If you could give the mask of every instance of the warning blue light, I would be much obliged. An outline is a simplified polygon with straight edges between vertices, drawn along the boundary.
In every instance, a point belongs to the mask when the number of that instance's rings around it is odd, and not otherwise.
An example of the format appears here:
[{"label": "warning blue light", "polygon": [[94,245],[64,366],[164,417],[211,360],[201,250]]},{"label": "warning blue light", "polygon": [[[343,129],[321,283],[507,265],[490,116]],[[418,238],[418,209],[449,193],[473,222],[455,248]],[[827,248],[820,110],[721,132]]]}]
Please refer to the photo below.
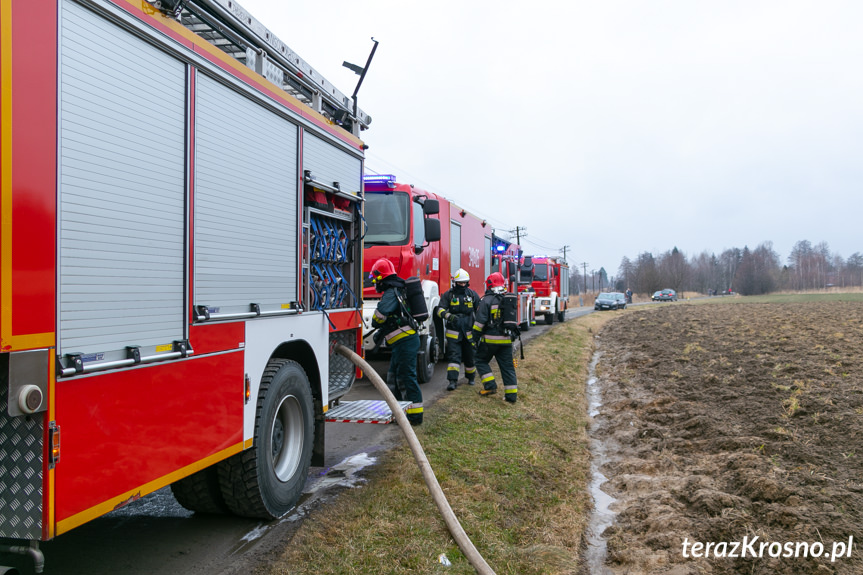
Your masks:
[{"label": "warning blue light", "polygon": [[381,174],[375,174],[373,175],[364,175],[363,178],[364,182],[367,183],[388,184],[389,182],[395,183],[397,178],[393,175]]}]

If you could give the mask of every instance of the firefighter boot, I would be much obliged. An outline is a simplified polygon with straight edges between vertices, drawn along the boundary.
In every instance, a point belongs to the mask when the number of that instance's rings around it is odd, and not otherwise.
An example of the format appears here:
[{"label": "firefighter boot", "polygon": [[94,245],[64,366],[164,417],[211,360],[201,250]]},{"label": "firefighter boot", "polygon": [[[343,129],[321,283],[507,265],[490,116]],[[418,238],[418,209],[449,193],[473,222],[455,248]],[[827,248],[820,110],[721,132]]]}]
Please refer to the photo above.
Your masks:
[{"label": "firefighter boot", "polygon": [[449,391],[454,391],[457,387],[457,380],[453,380],[451,379],[449,380],[448,381],[448,385],[446,389]]}]

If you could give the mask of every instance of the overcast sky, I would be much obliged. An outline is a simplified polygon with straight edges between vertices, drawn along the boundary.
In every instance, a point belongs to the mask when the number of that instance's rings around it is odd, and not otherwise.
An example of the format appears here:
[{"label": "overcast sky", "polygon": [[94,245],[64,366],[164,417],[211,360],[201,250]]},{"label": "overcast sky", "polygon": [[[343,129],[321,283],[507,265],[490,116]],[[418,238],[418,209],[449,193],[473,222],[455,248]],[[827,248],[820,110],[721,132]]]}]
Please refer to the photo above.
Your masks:
[{"label": "overcast sky", "polygon": [[308,2],[277,0],[239,0],[244,7],[345,94],[351,95],[359,77],[341,65],[342,61],[364,65],[375,39],[381,42],[359,94],[359,106],[374,119],[363,137],[368,146],[366,168],[441,194],[491,222],[499,233],[526,227],[525,252],[556,255],[566,245],[569,263],[616,274],[622,257],[649,251],[656,255],[676,246],[688,256],[771,241],[784,264],[795,241],[827,242],[833,252],[845,257],[862,250],[863,182],[863,1],[832,1],[563,0],[557,1],[391,0]]}]

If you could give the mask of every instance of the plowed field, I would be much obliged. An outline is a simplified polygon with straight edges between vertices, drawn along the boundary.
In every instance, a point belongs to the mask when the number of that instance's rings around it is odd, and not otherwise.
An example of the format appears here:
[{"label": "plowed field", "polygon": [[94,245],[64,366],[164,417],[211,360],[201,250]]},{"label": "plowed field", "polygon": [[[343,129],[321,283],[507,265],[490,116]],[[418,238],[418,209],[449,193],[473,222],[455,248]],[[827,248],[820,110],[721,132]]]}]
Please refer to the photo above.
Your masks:
[{"label": "plowed field", "polygon": [[[616,573],[810,574],[863,572],[863,473],[863,303],[853,302],[777,304],[675,305],[626,315],[606,326],[598,337],[599,373],[604,401],[597,418],[599,439],[607,443],[609,458],[601,468],[610,481],[602,488],[618,499],[616,523],[608,529],[608,565]],[[853,548],[845,548],[853,536]]]}]

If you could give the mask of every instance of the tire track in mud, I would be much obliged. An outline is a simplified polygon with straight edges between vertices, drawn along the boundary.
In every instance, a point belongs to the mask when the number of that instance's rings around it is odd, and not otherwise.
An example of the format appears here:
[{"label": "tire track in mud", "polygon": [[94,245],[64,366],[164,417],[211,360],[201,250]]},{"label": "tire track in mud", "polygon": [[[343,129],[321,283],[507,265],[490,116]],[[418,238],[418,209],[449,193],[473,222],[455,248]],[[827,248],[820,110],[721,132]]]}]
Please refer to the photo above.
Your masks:
[{"label": "tire track in mud", "polygon": [[[606,445],[606,461],[599,469],[610,480],[603,489],[617,499],[615,523],[604,532],[608,550],[607,565],[614,573],[814,574],[863,572],[863,556],[855,543],[863,536],[863,403],[863,302],[778,304],[676,305],[625,316],[606,326],[596,339],[601,358],[596,369],[603,392],[594,437]],[[723,557],[683,557],[683,542],[742,542],[744,537],[762,542],[822,544],[826,549],[827,557],[770,557],[770,547],[758,557],[730,557],[730,545],[724,546]],[[855,538],[850,555],[829,561],[832,543],[845,541]]]}]

